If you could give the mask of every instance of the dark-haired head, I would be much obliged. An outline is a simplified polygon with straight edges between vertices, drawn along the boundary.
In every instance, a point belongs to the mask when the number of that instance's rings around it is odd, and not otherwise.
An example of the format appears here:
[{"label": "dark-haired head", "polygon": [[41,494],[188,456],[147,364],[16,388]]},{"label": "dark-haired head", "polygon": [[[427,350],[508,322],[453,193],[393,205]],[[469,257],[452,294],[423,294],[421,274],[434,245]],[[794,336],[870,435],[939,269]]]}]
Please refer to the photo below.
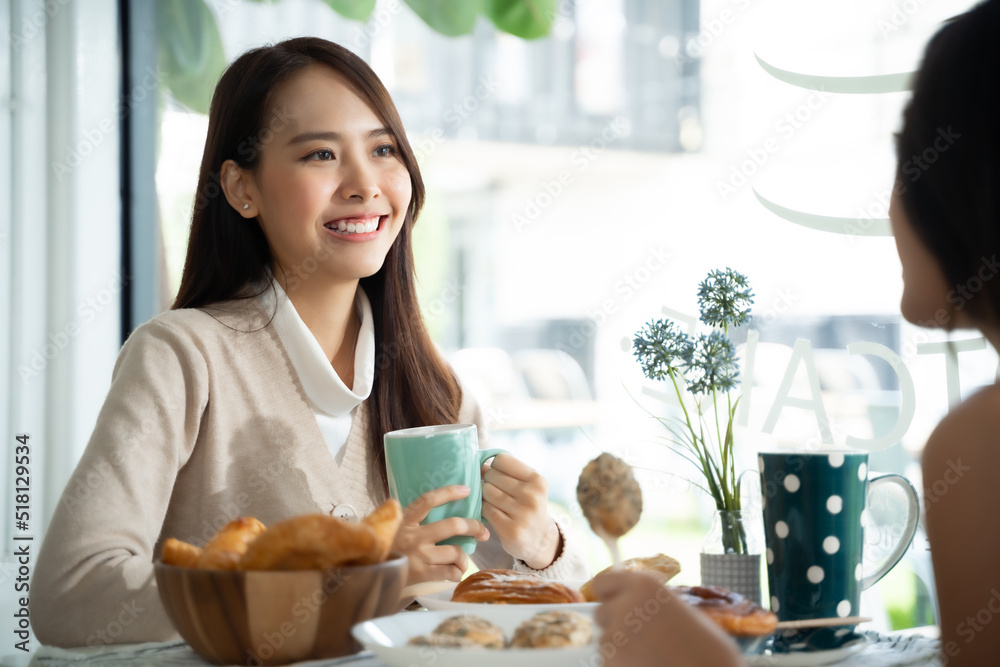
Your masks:
[{"label": "dark-haired head", "polygon": [[897,168],[895,193],[914,233],[939,264],[947,287],[949,313],[924,323],[950,328],[957,324],[994,325],[1000,321],[1000,276],[997,262],[1000,251],[1000,0],[989,0],[944,25],[929,43],[914,83],[913,95],[903,115],[903,125],[897,141]]},{"label": "dark-haired head", "polygon": [[[249,224],[229,203],[223,193],[220,178],[223,164],[231,159],[243,169],[254,170],[274,133],[289,123],[287,111],[276,107],[274,101],[281,86],[308,66],[318,64],[333,69],[395,136],[400,158],[410,175],[412,197],[404,226],[385,263],[382,273],[397,273],[408,268],[412,273],[410,230],[423,204],[424,190],[420,172],[397,111],[388,93],[374,72],[360,57],[343,47],[320,38],[302,37],[248,51],[234,61],[219,80],[211,103],[208,132],[199,175],[184,272],[174,308],[199,307],[235,298],[251,296],[250,286],[262,284],[272,263],[266,237],[258,224]],[[381,283],[385,277],[381,275],[370,279]]]}]

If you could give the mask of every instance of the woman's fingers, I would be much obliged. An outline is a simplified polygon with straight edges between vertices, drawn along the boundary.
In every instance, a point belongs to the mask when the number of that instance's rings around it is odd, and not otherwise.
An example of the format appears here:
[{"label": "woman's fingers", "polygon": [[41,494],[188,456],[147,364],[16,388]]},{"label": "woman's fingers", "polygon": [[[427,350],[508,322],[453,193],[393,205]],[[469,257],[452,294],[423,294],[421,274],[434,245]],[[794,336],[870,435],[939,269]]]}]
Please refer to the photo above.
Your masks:
[{"label": "woman's fingers", "polygon": [[503,473],[508,476],[515,479],[525,481],[529,481],[539,474],[535,470],[512,455],[506,454],[499,454],[494,458],[492,463],[489,467],[493,470]]},{"label": "woman's fingers", "polygon": [[484,484],[482,495],[484,504],[483,511],[484,517],[489,520],[486,516],[489,511],[489,506],[492,506],[508,517],[517,514],[517,502],[515,498],[498,487],[491,484]]},{"label": "woman's fingers", "polygon": [[482,542],[489,539],[489,531],[484,524],[477,520],[453,517],[431,523],[420,527],[423,540],[432,543],[436,543],[454,536],[471,536]]},{"label": "woman's fingers", "polygon": [[536,471],[514,457],[509,455],[499,455],[494,461],[493,465],[486,469],[483,475],[483,495],[485,499],[510,514],[520,511],[537,511],[540,506],[544,505],[548,495],[548,484],[546,479]]},{"label": "woman's fingers", "polygon": [[456,485],[450,485],[426,492],[408,505],[404,510],[403,523],[418,524],[426,518],[430,510],[446,503],[464,498],[469,495],[471,490],[468,486]]},{"label": "woman's fingers", "polygon": [[421,525],[432,508],[466,497],[470,491],[468,487],[453,485],[433,490],[423,494],[404,509],[402,523],[394,541],[394,548],[406,554],[410,561],[408,579],[411,583],[432,580],[459,581],[469,565],[469,558],[459,545],[437,545],[442,541],[455,536],[470,536],[480,541],[489,540],[490,532],[480,521],[459,517],[453,517]]},{"label": "woman's fingers", "polygon": [[456,545],[442,545],[430,547],[424,551],[427,563],[432,566],[441,565],[453,565],[459,568],[464,572],[468,568],[469,560],[467,554],[463,551],[461,547]]},{"label": "woman's fingers", "polygon": [[436,545],[432,542],[420,542],[408,555],[410,561],[408,579],[410,583],[417,583],[430,580],[440,580],[459,581],[469,565],[468,555],[458,545]]}]

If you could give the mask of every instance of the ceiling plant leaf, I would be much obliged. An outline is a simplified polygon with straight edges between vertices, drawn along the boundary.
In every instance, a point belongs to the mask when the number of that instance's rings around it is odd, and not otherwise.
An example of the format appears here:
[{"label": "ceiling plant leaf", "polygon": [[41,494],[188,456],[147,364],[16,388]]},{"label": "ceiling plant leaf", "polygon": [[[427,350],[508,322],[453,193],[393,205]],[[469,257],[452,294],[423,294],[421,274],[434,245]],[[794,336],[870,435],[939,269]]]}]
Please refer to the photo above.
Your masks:
[{"label": "ceiling plant leaf", "polygon": [[375,8],[376,0],[322,0],[335,11],[346,18],[359,21],[363,21],[367,20]]},{"label": "ceiling plant leaf", "polygon": [[406,4],[435,31],[448,36],[456,36],[469,34],[473,31],[476,19],[482,9],[482,0],[405,0]]},{"label": "ceiling plant leaf", "polygon": [[485,13],[499,29],[524,39],[535,39],[549,34],[558,12],[559,0],[483,0]]},{"label": "ceiling plant leaf", "polygon": [[166,86],[177,101],[199,113],[208,114],[213,90],[227,64],[225,53],[214,17],[203,0],[157,0],[157,11],[159,42],[159,62],[160,72]]}]

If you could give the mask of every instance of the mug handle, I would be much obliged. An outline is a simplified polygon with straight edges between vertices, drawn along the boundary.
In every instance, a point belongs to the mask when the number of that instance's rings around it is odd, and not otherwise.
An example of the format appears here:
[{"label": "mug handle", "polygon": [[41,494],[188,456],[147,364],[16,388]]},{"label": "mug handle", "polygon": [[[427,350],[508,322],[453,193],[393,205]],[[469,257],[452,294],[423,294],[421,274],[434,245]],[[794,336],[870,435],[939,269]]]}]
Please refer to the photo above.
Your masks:
[{"label": "mug handle", "polygon": [[865,590],[880,580],[901,560],[913,539],[917,528],[919,516],[919,503],[917,494],[911,482],[900,474],[886,474],[869,480],[868,495],[876,486],[885,483],[898,485],[907,495],[907,510],[906,525],[903,536],[897,544],[890,556],[878,567],[874,573],[864,577],[861,582],[861,590]]},{"label": "mug handle", "polygon": [[488,459],[492,458],[500,454],[510,454],[507,450],[500,448],[492,448],[492,449],[479,450],[480,462],[480,467],[482,467]]}]

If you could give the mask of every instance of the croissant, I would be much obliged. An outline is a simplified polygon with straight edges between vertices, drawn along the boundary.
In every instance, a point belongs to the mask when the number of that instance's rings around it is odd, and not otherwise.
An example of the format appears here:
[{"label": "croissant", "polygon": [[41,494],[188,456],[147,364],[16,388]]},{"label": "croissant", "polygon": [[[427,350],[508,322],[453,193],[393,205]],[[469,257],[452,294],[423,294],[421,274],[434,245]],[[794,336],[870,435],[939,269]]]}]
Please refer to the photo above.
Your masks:
[{"label": "croissant", "polygon": [[195,567],[206,569],[214,569],[233,570],[237,569],[241,558],[248,548],[248,544],[253,541],[266,530],[264,524],[252,517],[240,517],[230,522],[219,531],[207,544],[196,562]]},{"label": "croissant", "polygon": [[275,524],[250,544],[239,565],[243,570],[281,570],[324,569],[350,565],[374,564],[385,560],[402,519],[402,512],[398,501],[390,499],[362,522],[348,522],[323,514],[302,515]]}]

